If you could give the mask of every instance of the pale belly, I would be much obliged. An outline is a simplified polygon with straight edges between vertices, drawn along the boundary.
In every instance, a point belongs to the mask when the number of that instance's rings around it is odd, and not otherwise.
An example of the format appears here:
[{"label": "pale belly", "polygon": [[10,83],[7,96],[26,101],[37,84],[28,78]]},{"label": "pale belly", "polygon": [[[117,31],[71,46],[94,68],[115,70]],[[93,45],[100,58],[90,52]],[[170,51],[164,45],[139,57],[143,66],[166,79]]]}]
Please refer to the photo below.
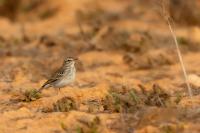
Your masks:
[{"label": "pale belly", "polygon": [[69,75],[64,78],[56,83],[54,86],[54,87],[61,88],[66,86],[67,85],[68,85],[74,81],[75,77],[75,73],[73,73],[73,74],[69,76]]}]

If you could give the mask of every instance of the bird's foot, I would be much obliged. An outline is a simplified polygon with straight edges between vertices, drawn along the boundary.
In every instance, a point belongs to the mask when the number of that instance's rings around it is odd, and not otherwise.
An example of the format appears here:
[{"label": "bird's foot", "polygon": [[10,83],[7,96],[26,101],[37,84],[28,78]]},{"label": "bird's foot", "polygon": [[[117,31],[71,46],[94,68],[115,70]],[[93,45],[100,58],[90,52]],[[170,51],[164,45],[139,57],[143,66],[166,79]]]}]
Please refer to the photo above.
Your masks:
[{"label": "bird's foot", "polygon": [[57,93],[57,95],[61,94],[61,88],[58,88]]}]

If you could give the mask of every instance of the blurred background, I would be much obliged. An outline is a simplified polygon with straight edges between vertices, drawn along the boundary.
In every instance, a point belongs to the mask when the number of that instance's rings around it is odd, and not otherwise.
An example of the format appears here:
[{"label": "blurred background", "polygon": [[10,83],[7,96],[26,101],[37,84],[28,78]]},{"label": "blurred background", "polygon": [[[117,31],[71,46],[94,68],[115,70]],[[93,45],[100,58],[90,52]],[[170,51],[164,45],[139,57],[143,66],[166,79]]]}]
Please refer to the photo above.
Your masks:
[{"label": "blurred background", "polygon": [[[74,133],[134,133],[135,130],[139,133],[155,133],[196,132],[200,131],[199,124],[200,93],[199,89],[200,85],[200,64],[199,60],[200,54],[200,0],[194,0],[187,1],[181,0],[149,0],[0,0],[0,102],[0,132],[5,133],[25,132],[32,133],[36,132],[61,133],[65,132]],[[62,63],[67,56],[80,58],[76,65],[77,71],[77,76],[76,81],[73,85],[63,88],[61,94],[56,95],[56,89],[50,89],[46,90],[41,94],[37,94],[35,90],[39,88],[46,80]],[[171,24],[176,33],[177,37],[188,73],[190,83],[192,87],[193,97],[189,98],[180,65],[178,59],[173,39],[165,19],[166,16],[171,16]]]},{"label": "blurred background", "polygon": [[[166,40],[168,32],[162,32],[167,27],[162,10],[163,1],[147,0],[128,0],[122,1],[118,0],[114,1],[110,0],[105,2],[96,0],[92,1],[86,0],[80,1],[60,0],[56,1],[50,0],[33,0],[29,1],[21,0],[0,0],[1,32],[0,31],[2,45],[7,43],[6,47],[15,41],[18,45],[13,47],[13,49],[21,48],[21,52],[17,52],[13,54],[23,54],[28,56],[34,54],[40,56],[58,54],[53,57],[67,56],[67,54],[72,55],[76,55],[81,52],[93,50],[100,49],[109,49],[122,50],[124,49],[121,43],[127,43],[117,41],[118,37],[114,39],[118,44],[110,43],[112,34],[113,32],[118,31],[123,34],[121,38],[127,37],[126,41],[132,36],[129,41],[143,41],[150,34],[157,34],[159,41],[165,41],[161,42],[157,41],[155,45],[160,45],[157,43],[168,43],[164,40],[170,41],[170,39]],[[164,1],[166,11],[172,18],[177,25],[177,27],[181,27],[185,31],[180,31],[180,35],[184,37],[179,39],[190,39],[194,41],[198,41],[198,33],[199,31],[198,26],[200,22],[199,17],[199,2],[195,0],[189,2],[185,2],[178,0],[171,0],[167,1]],[[133,33],[141,34],[138,32],[146,32],[146,37],[135,37]],[[25,48],[29,44],[37,40],[39,42],[30,48]],[[129,50],[135,47],[142,47],[138,44],[132,43],[126,45],[131,45]],[[12,50],[8,51],[12,54]],[[164,33],[161,35],[158,33]],[[165,37],[158,37],[163,36]]]}]

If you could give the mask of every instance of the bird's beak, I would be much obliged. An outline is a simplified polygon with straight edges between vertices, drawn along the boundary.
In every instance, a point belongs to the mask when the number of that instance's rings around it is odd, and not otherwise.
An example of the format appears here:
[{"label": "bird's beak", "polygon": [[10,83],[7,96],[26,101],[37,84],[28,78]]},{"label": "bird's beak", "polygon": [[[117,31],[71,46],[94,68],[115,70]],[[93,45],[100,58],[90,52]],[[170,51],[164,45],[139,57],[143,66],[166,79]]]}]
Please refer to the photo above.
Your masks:
[{"label": "bird's beak", "polygon": [[75,61],[80,60],[78,58],[74,58]]}]

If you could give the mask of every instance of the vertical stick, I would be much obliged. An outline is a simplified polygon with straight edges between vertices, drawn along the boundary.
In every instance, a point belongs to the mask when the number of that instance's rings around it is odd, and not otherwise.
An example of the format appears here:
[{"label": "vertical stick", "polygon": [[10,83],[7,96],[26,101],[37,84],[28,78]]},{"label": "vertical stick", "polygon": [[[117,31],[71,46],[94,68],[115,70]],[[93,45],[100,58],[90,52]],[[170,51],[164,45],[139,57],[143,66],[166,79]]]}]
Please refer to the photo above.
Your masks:
[{"label": "vertical stick", "polygon": [[190,86],[187,73],[186,70],[183,60],[180,50],[176,35],[175,34],[174,30],[173,30],[171,25],[170,22],[169,18],[167,18],[167,20],[168,26],[173,37],[175,44],[179,60],[182,68],[185,80],[188,90],[188,92],[191,99],[193,94],[192,95],[192,91],[191,86]]},{"label": "vertical stick", "polygon": [[181,66],[184,76],[185,82],[187,86],[188,92],[191,99],[193,95],[192,93],[192,90],[189,82],[188,75],[186,71],[185,65],[184,64],[183,59],[179,46],[176,35],[171,25],[170,21],[170,17],[166,11],[165,6],[164,0],[160,0],[162,1],[162,6],[161,4],[163,15],[164,17],[167,22],[168,26],[174,40],[178,56],[180,64],[181,64]]}]

